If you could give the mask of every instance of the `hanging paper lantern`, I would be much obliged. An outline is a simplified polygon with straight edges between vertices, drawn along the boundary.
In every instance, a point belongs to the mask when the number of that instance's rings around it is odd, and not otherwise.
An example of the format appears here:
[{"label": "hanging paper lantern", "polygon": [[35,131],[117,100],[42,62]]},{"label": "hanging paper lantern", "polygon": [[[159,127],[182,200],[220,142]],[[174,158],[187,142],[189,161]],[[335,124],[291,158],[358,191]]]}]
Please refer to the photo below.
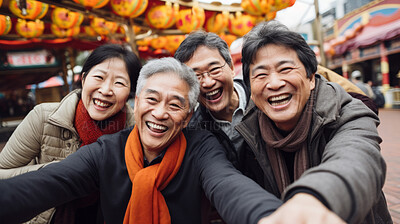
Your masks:
[{"label": "hanging paper lantern", "polygon": [[51,17],[53,24],[54,24],[63,29],[67,29],[71,28],[75,26],[80,26],[84,18],[84,17],[81,13],[75,12],[69,10],[64,8],[56,7],[52,12],[52,17]]},{"label": "hanging paper lantern", "polygon": [[39,17],[43,17],[47,12],[48,8],[48,4],[43,3],[38,1],[30,0],[26,0],[26,14],[24,15],[20,8],[18,6],[18,2],[15,0],[11,0],[9,3],[9,8],[12,13],[20,18],[24,19],[28,19],[32,20],[39,19]]},{"label": "hanging paper lantern", "polygon": [[165,29],[169,28],[174,25],[176,20],[175,17],[176,13],[174,9],[170,6],[164,5],[159,5],[154,7],[153,7],[147,12],[146,16],[146,20],[149,25],[154,28],[159,29]]},{"label": "hanging paper lantern", "polygon": [[77,36],[80,32],[80,27],[78,26],[67,29],[63,29],[52,23],[51,28],[52,33],[58,37],[62,38],[69,37]]},{"label": "hanging paper lantern", "polygon": [[234,17],[232,16],[229,21],[229,23],[228,28],[231,33],[238,36],[242,36],[249,32],[255,25],[255,18],[249,15],[242,15],[239,13]]},{"label": "hanging paper lantern", "polygon": [[293,6],[295,2],[295,0],[272,0],[274,1],[268,0],[242,0],[241,5],[241,6],[244,10],[246,12],[251,15],[258,16],[266,16],[272,18],[273,15],[267,15],[272,12],[276,12],[285,8]]},{"label": "hanging paper lantern", "polygon": [[84,7],[88,9],[95,8],[101,8],[105,6],[109,1],[110,0],[72,0],[75,2],[79,4],[84,6]]},{"label": "hanging paper lantern", "polygon": [[167,40],[166,46],[164,48],[170,52],[172,54],[176,53],[175,52],[178,48],[185,38],[185,35],[168,35],[170,36],[166,36]]},{"label": "hanging paper lantern", "polygon": [[19,19],[15,27],[17,33],[22,36],[26,38],[32,38],[37,37],[43,34],[44,29],[44,25],[43,21],[38,20],[34,21],[28,21],[21,19]]},{"label": "hanging paper lantern", "polygon": [[0,7],[1,7],[3,0],[0,0]]},{"label": "hanging paper lantern", "polygon": [[237,36],[230,34],[221,34],[219,35],[221,38],[222,39],[228,44],[229,48],[233,41],[235,41],[237,38]]},{"label": "hanging paper lantern", "polygon": [[208,32],[219,33],[223,32],[227,26],[228,24],[229,16],[228,12],[224,12],[222,13],[215,13],[208,19],[206,23],[206,27],[205,27]]},{"label": "hanging paper lantern", "polygon": [[195,6],[191,9],[188,9],[180,10],[178,14],[177,19],[176,25],[178,29],[185,33],[189,33],[194,30],[200,29],[204,24],[205,18],[205,14],[204,9]]},{"label": "hanging paper lantern", "polygon": [[91,27],[100,35],[107,35],[112,34],[116,32],[118,28],[118,24],[114,22],[107,21],[102,18],[96,18],[93,18],[91,22]]},{"label": "hanging paper lantern", "polygon": [[110,3],[113,12],[118,15],[120,16],[134,18],[140,15],[144,12],[147,7],[148,4],[148,0],[111,0]]},{"label": "hanging paper lantern", "polygon": [[155,49],[161,49],[165,47],[167,43],[167,41],[168,41],[166,37],[162,36],[159,37],[151,39],[150,44],[151,47]]},{"label": "hanging paper lantern", "polygon": [[12,24],[11,20],[9,16],[0,15],[0,36],[3,35],[4,35],[8,34],[11,29],[12,25]]},{"label": "hanging paper lantern", "polygon": [[90,26],[84,26],[83,28],[86,34],[90,36],[94,37],[98,35],[96,31]]}]

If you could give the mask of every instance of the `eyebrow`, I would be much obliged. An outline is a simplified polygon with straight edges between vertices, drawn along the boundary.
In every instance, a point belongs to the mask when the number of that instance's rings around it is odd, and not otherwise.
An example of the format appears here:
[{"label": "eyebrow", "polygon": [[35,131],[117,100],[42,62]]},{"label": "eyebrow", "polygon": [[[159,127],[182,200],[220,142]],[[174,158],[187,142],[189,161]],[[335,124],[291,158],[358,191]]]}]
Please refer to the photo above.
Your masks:
[{"label": "eyebrow", "polygon": [[[186,100],[185,98],[178,95],[173,95],[172,98],[177,99],[179,102],[180,100],[180,103],[184,105],[186,104]],[[156,90],[152,89],[146,89],[145,92],[148,93],[153,93],[159,95],[161,94]]]},{"label": "eyebrow", "polygon": [[[293,60],[283,60],[278,62],[273,66],[278,67],[282,65],[282,64],[289,63],[294,65],[295,64]],[[251,74],[252,74],[258,69],[267,69],[265,65],[260,65],[256,67],[251,70]]]}]

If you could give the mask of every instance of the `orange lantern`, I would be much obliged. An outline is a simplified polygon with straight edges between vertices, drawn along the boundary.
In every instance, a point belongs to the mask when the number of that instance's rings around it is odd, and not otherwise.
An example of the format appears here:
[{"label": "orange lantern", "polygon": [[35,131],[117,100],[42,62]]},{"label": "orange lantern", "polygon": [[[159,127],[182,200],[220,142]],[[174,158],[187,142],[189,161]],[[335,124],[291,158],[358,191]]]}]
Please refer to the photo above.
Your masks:
[{"label": "orange lantern", "polygon": [[148,0],[111,0],[110,3],[113,12],[118,15],[120,16],[133,18],[137,17],[143,13],[146,9],[148,4]]},{"label": "orange lantern", "polygon": [[3,0],[0,0],[0,7],[1,7]]},{"label": "orange lantern", "polygon": [[205,14],[204,9],[195,6],[191,9],[188,9],[180,10],[178,14],[177,19],[176,25],[178,29],[185,33],[189,33],[194,30],[196,30],[200,28],[204,25],[205,19]]},{"label": "orange lantern", "polygon": [[80,27],[78,26],[67,29],[63,29],[52,23],[51,28],[52,33],[58,37],[62,38],[76,36],[80,33]]},{"label": "orange lantern", "polygon": [[93,37],[98,35],[96,31],[90,26],[84,26],[83,28],[86,34],[90,36],[94,36]]},{"label": "orange lantern", "polygon": [[21,19],[19,19],[15,27],[17,33],[22,36],[26,38],[34,38],[39,36],[42,35],[43,31],[44,31],[44,24],[43,22],[39,20],[33,21],[28,21]]},{"label": "orange lantern", "polygon": [[206,23],[206,27],[205,27],[208,32],[220,33],[224,31],[228,24],[229,16],[228,12],[225,12],[221,13],[215,13],[208,19]]},{"label": "orange lantern", "polygon": [[174,54],[176,50],[177,50],[179,46],[183,41],[185,39],[185,35],[168,35],[170,36],[166,36],[167,40],[167,45],[166,43],[165,49],[169,51],[172,54]]},{"label": "orange lantern", "polygon": [[146,37],[148,38],[141,39],[136,41],[136,44],[139,46],[149,46],[152,38]]},{"label": "orange lantern", "polygon": [[71,28],[75,26],[80,26],[84,18],[82,14],[77,12],[74,12],[64,8],[57,7],[53,10],[51,19],[53,23],[54,24],[63,29],[67,29]]},{"label": "orange lantern", "polygon": [[176,20],[175,17],[176,13],[174,9],[170,6],[164,5],[159,5],[154,7],[153,7],[147,12],[146,16],[146,20],[148,24],[154,28],[159,29],[164,29],[169,28],[174,25]]},{"label": "orange lantern", "polygon": [[[273,0],[275,1],[267,0],[242,0],[241,5],[245,12],[249,13],[250,15],[259,16],[266,16],[272,19],[273,15],[267,15],[272,12],[276,12],[285,8],[293,6],[295,2],[295,0]],[[266,18],[269,20],[271,19]]]},{"label": "orange lantern", "polygon": [[168,41],[166,37],[162,36],[159,37],[151,39],[150,44],[151,47],[155,49],[161,49],[165,47],[167,43],[167,41]]},{"label": "orange lantern", "polygon": [[255,18],[249,15],[242,15],[239,13],[234,17],[232,16],[229,21],[229,23],[228,28],[231,33],[238,36],[242,36],[249,32],[255,25]]},{"label": "orange lantern", "polygon": [[228,44],[229,48],[233,41],[235,41],[237,38],[237,36],[230,34],[221,34],[219,35],[221,38],[222,39]]},{"label": "orange lantern", "polygon": [[28,19],[32,20],[39,19],[39,17],[43,17],[47,12],[48,8],[48,4],[43,3],[38,1],[30,0],[26,0],[26,11],[24,14],[18,6],[18,2],[15,0],[11,0],[9,3],[9,8],[12,13],[20,18],[24,19]]},{"label": "orange lantern", "polygon": [[98,17],[94,18],[93,18],[91,22],[91,27],[100,35],[108,35],[116,32],[118,28],[118,24],[114,22],[107,21],[102,18],[96,18]]},{"label": "orange lantern", "polygon": [[9,16],[0,15],[0,36],[3,35],[4,35],[8,34],[11,29],[12,25],[12,24],[11,20]]},{"label": "orange lantern", "polygon": [[75,2],[89,9],[92,8],[101,8],[105,6],[109,1],[110,0],[72,0]]}]

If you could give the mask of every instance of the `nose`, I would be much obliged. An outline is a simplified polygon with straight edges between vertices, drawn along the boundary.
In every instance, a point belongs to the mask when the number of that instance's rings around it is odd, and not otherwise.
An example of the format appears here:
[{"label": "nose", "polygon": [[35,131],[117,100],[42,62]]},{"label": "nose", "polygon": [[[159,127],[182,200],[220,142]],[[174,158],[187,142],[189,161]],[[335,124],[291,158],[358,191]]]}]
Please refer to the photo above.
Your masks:
[{"label": "nose", "polygon": [[279,74],[273,73],[269,75],[269,77],[268,82],[266,87],[273,90],[277,90],[284,86],[286,83],[280,76]]},{"label": "nose", "polygon": [[98,90],[102,95],[112,95],[113,93],[112,83],[108,81],[104,81],[106,82],[103,82]]},{"label": "nose", "polygon": [[216,82],[213,78],[212,79],[208,73],[204,73],[206,74],[203,74],[203,78],[201,82],[201,86],[205,88],[212,87]]},{"label": "nose", "polygon": [[160,104],[156,104],[158,105],[155,105],[152,111],[152,115],[158,120],[163,120],[168,119],[168,115],[167,110],[166,110],[164,105]]}]

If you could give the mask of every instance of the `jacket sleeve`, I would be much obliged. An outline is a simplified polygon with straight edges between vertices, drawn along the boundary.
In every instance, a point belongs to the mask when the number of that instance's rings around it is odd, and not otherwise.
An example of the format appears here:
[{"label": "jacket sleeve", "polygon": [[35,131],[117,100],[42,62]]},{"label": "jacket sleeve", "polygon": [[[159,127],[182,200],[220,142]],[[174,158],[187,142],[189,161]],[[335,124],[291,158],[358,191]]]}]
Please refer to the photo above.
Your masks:
[{"label": "jacket sleeve", "polygon": [[[322,156],[319,164],[309,169],[295,182],[287,189],[284,197],[294,190],[301,188],[307,188],[316,192],[324,198],[331,209],[343,219],[350,223],[358,223],[362,221],[370,210],[379,197],[385,180],[386,169],[386,165],[380,151],[380,145],[381,139],[378,134],[377,129],[379,122],[378,117],[360,101],[349,96],[343,90],[336,88],[336,93],[342,100],[336,118],[322,130],[313,130],[313,132],[327,136],[318,138],[320,142],[312,142],[313,153],[321,152]],[[326,144],[321,144],[321,148],[317,148],[321,142],[326,141]],[[323,119],[321,116],[315,119]]]},{"label": "jacket sleeve", "polygon": [[45,121],[45,113],[43,109],[44,105],[38,105],[31,111],[28,114],[15,130],[3,149],[0,153],[0,179],[4,179],[27,172],[39,169],[46,164],[28,165],[35,157],[39,155],[41,148],[41,137],[43,133],[43,124]]},{"label": "jacket sleeve", "polygon": [[72,200],[83,197],[98,189],[98,162],[96,152],[102,153],[101,145],[97,142],[83,147],[75,153],[60,162],[48,165],[39,170],[27,173],[11,178],[4,180],[0,180],[0,205],[2,205],[0,211],[0,219],[2,223],[20,223],[26,221],[49,208],[58,206]]},{"label": "jacket sleeve", "polygon": [[269,215],[273,212],[283,203],[277,198],[263,189],[257,184],[237,171],[227,159],[225,155],[222,147],[214,136],[210,134],[201,140],[199,147],[196,151],[199,153],[197,163],[203,189],[206,195],[218,211],[226,223],[232,223],[241,224],[246,223],[250,224],[257,223],[261,218]]}]

